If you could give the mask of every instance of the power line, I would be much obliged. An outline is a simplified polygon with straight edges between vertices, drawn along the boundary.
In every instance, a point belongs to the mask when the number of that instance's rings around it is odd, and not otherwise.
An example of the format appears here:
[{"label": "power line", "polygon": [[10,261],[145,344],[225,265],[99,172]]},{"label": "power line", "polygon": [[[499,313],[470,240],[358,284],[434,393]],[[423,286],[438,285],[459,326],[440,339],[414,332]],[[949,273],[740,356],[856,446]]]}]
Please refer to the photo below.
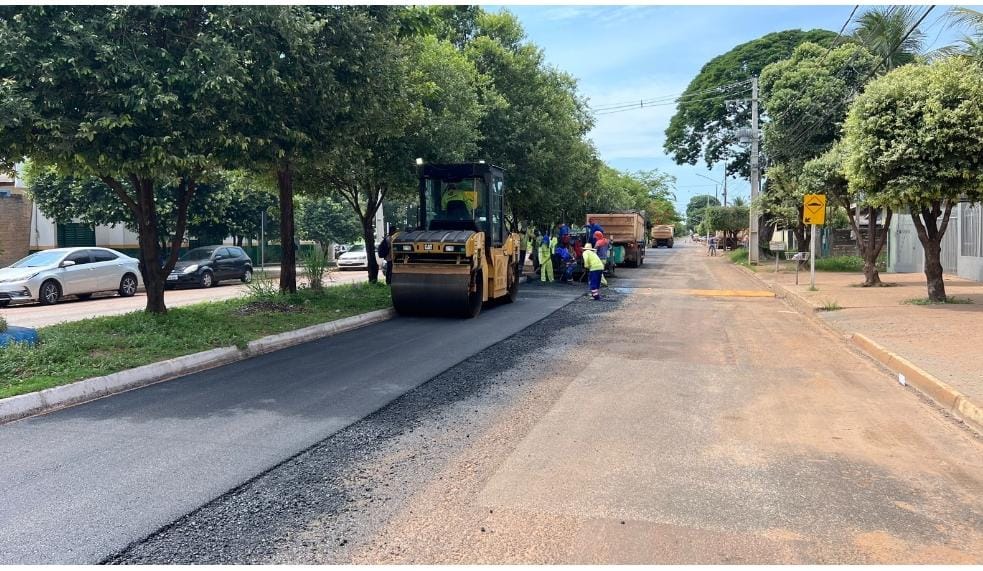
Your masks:
[{"label": "power line", "polygon": [[679,103],[687,103],[716,100],[721,98],[738,94],[747,91],[747,87],[741,89],[718,93],[712,96],[696,99],[675,99],[670,101],[658,102],[646,102],[644,101],[620,108],[599,111],[594,113],[595,116],[600,116],[613,114],[653,107],[669,106],[673,106]]},{"label": "power line", "polygon": [[[859,82],[855,86],[850,95],[834,104],[831,110],[837,110],[856,96],[861,86],[865,85],[870,78],[886,63],[932,11],[936,5],[931,5],[909,29],[907,32],[883,59]],[[802,130],[798,135],[793,137],[789,147],[798,150],[804,148],[805,143],[815,127],[825,119],[822,117],[816,117],[807,128]]]},{"label": "power line", "polygon": [[591,111],[608,111],[616,109],[636,107],[653,103],[684,101],[697,96],[712,93],[720,93],[750,83],[750,79],[748,79],[693,92],[652,97],[653,98],[601,105],[590,107]]}]

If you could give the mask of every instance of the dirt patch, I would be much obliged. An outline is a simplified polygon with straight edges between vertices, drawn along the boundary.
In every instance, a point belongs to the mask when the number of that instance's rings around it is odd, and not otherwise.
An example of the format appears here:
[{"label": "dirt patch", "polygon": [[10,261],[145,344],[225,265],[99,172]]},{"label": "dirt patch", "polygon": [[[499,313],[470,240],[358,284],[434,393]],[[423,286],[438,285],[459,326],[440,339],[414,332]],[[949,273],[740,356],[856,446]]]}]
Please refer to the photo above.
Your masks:
[{"label": "dirt patch", "polygon": [[299,313],[304,311],[301,307],[281,302],[264,300],[260,301],[252,301],[247,303],[235,311],[233,315],[240,316],[247,316],[265,313]]}]

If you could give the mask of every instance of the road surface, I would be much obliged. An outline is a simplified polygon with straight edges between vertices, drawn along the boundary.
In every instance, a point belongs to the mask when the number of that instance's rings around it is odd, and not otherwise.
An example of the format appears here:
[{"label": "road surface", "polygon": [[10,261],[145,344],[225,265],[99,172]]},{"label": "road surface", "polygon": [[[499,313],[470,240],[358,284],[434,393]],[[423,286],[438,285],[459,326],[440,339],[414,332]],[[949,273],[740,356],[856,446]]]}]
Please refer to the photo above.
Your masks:
[{"label": "road surface", "polygon": [[492,346],[370,416],[113,558],[115,562],[149,563],[983,563],[983,446],[980,439],[831,335],[815,327],[722,258],[708,259],[694,246],[649,251],[644,268],[622,270],[607,303],[579,300],[505,341]]},{"label": "road surface", "polygon": [[[84,302],[70,296],[53,306],[43,306],[37,303],[10,306],[0,310],[0,315],[4,316],[10,324],[25,327],[40,327],[61,322],[75,321],[92,317],[123,314],[144,309],[146,305],[146,294],[142,290],[130,298],[121,298],[114,294],[99,294]],[[170,290],[165,293],[165,301],[168,307],[178,307],[208,301],[216,301],[242,296],[248,291],[246,286],[236,281],[228,281],[208,289],[193,288]],[[325,281],[326,285],[341,283],[354,283],[367,281],[366,271],[333,271]]]},{"label": "road surface", "polygon": [[0,463],[4,468],[0,486],[0,563],[94,563],[371,413],[402,394],[479,351],[548,315],[574,298],[572,288],[555,292],[523,291],[516,303],[488,309],[476,320],[400,318],[333,337],[46,415],[0,426]]}]

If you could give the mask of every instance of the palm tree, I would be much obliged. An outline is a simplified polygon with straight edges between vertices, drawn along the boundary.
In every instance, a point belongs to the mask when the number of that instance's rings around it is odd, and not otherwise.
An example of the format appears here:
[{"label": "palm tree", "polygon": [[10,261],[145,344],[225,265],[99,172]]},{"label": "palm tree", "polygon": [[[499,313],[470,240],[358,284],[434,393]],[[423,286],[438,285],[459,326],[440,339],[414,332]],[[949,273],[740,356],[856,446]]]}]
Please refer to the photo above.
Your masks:
[{"label": "palm tree", "polygon": [[946,57],[956,55],[965,55],[979,62],[983,62],[983,12],[964,7],[951,7],[947,14],[947,27],[952,28],[961,28],[965,33],[955,44],[943,47],[933,51],[930,55],[934,57]]},{"label": "palm tree", "polygon": [[851,35],[871,52],[885,60],[887,70],[912,62],[921,51],[925,41],[925,35],[920,29],[911,30],[920,17],[917,6],[892,6],[872,8],[860,16],[857,26]]}]

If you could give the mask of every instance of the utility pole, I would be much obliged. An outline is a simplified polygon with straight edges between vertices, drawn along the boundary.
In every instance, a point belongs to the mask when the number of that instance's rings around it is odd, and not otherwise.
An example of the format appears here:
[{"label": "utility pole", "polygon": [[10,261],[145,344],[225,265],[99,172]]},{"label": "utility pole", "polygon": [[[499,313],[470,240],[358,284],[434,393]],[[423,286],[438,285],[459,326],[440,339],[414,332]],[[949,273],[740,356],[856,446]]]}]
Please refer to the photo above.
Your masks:
[{"label": "utility pole", "polygon": [[752,111],[751,126],[751,144],[750,159],[751,185],[750,218],[749,225],[750,233],[748,243],[749,263],[756,266],[759,262],[759,217],[755,207],[756,202],[760,189],[759,135],[758,102],[758,77],[752,77],[752,86],[751,107]]}]

